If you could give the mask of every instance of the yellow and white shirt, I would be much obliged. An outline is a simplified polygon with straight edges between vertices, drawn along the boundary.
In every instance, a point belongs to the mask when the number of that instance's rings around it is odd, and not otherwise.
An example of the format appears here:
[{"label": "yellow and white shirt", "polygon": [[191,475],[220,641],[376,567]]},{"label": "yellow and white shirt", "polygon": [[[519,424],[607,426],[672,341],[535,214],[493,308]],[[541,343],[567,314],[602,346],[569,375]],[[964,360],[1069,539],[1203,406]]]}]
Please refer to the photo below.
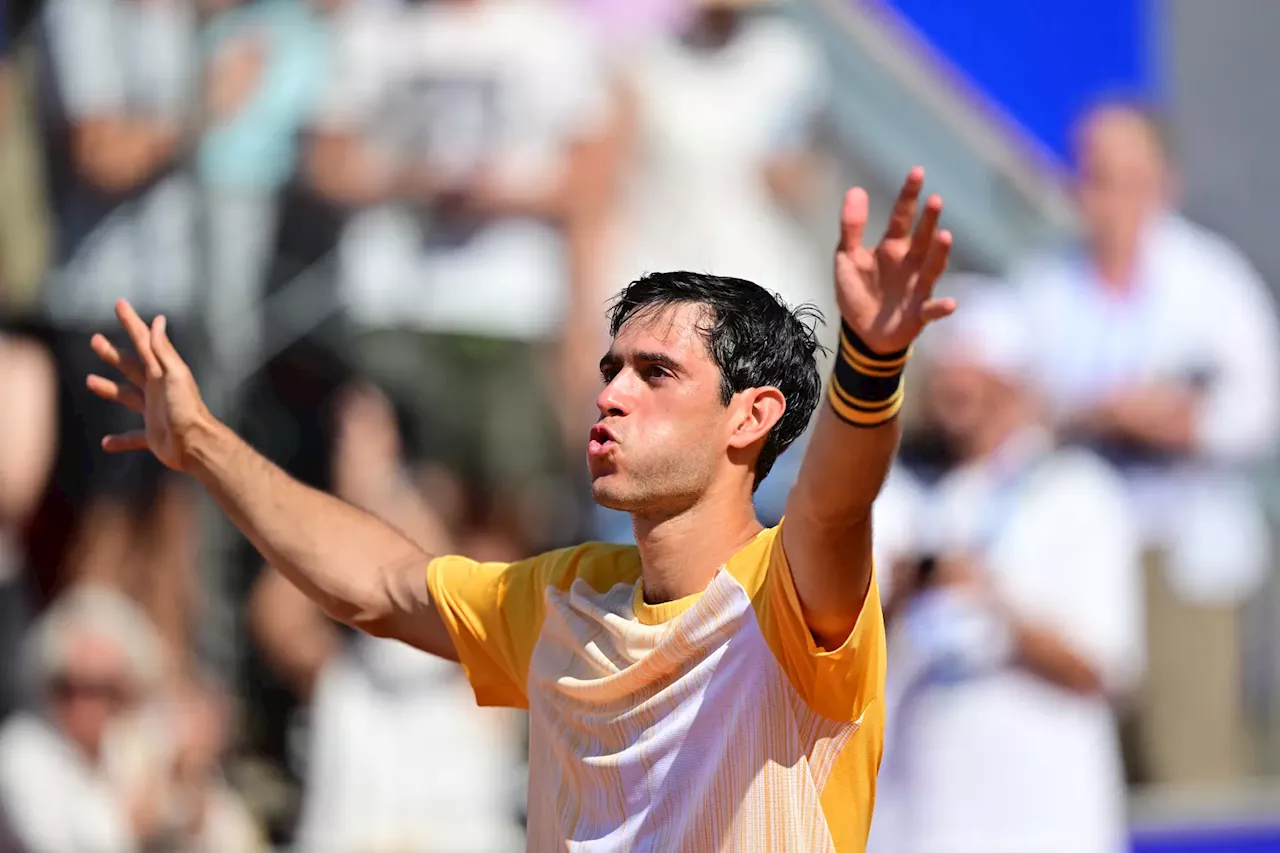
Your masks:
[{"label": "yellow and white shirt", "polygon": [[777,527],[764,530],[723,565],[703,593],[656,606],[644,603],[639,555],[634,547],[590,543],[512,564],[480,563],[457,557],[437,558],[428,569],[429,590],[448,627],[479,703],[530,709],[529,850],[738,851],[864,851],[883,743],[884,624],[874,581],[855,629],[840,649],[818,649],[804,621]]}]

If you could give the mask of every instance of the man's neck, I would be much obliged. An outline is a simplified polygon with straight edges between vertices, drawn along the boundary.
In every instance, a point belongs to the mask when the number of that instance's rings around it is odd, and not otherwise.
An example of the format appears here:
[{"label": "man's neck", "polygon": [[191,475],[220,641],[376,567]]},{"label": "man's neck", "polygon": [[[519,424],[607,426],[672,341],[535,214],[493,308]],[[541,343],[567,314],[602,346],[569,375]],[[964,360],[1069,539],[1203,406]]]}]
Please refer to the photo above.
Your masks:
[{"label": "man's neck", "polygon": [[678,514],[660,517],[633,516],[634,532],[641,558],[643,587],[646,602],[653,604],[674,600],[703,591],[713,578],[717,570],[762,529],[750,499],[735,495],[712,495]]}]

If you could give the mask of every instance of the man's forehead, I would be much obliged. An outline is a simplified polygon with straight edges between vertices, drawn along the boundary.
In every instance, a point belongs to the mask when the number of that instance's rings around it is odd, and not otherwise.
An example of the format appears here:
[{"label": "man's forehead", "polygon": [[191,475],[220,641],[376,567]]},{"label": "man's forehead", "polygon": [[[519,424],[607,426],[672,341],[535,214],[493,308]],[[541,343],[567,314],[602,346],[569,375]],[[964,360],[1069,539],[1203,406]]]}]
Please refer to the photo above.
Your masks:
[{"label": "man's forehead", "polygon": [[677,351],[691,355],[706,353],[702,330],[708,312],[705,306],[692,303],[643,307],[625,321],[614,339],[612,349],[616,352],[631,350],[659,350],[673,353]]}]

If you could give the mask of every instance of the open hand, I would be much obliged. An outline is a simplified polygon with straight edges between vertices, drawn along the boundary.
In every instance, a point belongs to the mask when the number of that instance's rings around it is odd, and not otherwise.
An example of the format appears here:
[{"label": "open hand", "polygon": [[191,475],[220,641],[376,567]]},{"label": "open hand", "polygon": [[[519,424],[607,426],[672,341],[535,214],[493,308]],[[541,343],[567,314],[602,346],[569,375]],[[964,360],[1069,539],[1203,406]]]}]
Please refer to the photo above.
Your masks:
[{"label": "open hand", "polygon": [[175,470],[185,470],[191,441],[197,430],[214,421],[202,400],[194,377],[167,337],[165,316],[161,315],[149,327],[127,301],[116,302],[116,313],[133,346],[134,354],[122,354],[103,334],[94,335],[91,344],[96,354],[128,380],[122,383],[97,375],[87,377],[88,388],[100,397],[144,415],[145,429],[124,434],[104,436],[102,446],[108,452],[149,450],[166,466]]},{"label": "open hand", "polygon": [[851,189],[845,196],[841,217],[841,235],[835,258],[835,276],[838,305],[843,318],[873,351],[888,354],[908,348],[927,323],[946,317],[956,309],[954,299],[933,299],[933,288],[946,266],[953,236],[937,227],[943,204],[940,196],[930,196],[913,231],[925,171],[917,166],[908,175],[894,206],[886,233],[873,251],[861,245],[869,214],[867,193],[860,188]]}]

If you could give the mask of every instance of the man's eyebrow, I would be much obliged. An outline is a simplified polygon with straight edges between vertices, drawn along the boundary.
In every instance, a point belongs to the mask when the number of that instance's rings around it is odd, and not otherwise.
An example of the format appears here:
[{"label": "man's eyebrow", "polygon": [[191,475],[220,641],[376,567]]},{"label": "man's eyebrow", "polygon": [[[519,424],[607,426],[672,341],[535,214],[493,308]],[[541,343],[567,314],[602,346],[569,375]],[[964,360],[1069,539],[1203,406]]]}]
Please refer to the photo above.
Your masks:
[{"label": "man's eyebrow", "polygon": [[[681,375],[687,375],[687,371],[681,363],[665,353],[646,351],[638,351],[633,354],[633,360],[640,363],[662,366],[673,373]],[[599,366],[602,373],[610,369],[619,367],[626,360],[616,352],[610,351],[600,359]]]},{"label": "man's eyebrow", "polygon": [[666,354],[657,352],[639,351],[634,356],[636,361],[645,363],[658,365],[666,368],[672,372],[677,374],[684,375],[688,374],[683,365],[683,364]]}]

